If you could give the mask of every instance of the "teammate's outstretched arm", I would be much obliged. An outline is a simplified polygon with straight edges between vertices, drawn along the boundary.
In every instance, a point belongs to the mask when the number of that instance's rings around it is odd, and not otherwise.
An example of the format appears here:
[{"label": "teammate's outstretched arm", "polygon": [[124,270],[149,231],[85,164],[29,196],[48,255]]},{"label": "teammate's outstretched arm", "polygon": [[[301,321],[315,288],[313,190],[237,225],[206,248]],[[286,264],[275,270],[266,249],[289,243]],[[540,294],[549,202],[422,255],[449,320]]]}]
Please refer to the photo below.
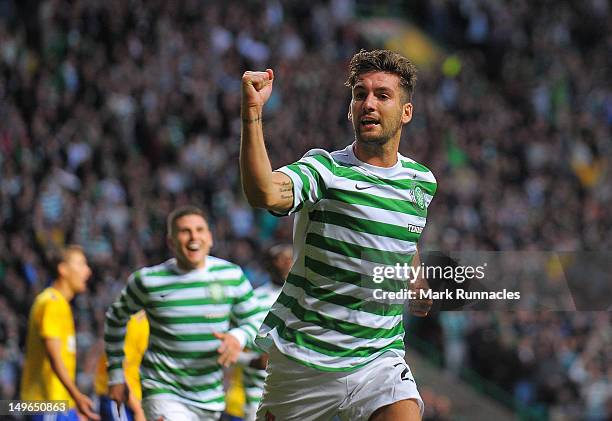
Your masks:
[{"label": "teammate's outstretched arm", "polygon": [[287,175],[279,172],[273,172],[265,146],[262,121],[263,107],[272,93],[274,74],[272,69],[268,69],[264,72],[257,72],[247,71],[242,76],[241,129],[240,168],[243,189],[250,205],[256,207],[264,208],[281,213],[288,211],[293,205],[294,199],[292,181]]}]

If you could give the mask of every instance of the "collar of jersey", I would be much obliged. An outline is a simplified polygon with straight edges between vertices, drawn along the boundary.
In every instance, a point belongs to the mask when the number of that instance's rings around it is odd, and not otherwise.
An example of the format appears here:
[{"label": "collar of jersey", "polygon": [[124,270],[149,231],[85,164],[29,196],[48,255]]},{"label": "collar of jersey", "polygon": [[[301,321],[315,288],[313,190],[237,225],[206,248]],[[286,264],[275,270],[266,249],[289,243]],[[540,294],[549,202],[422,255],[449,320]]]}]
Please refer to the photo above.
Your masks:
[{"label": "collar of jersey", "polygon": [[397,162],[391,167],[381,167],[369,164],[358,159],[354,152],[355,141],[351,145],[347,146],[346,151],[350,160],[353,163],[360,167],[365,169],[374,174],[385,177],[388,177],[398,173],[398,172],[402,170],[401,155],[398,151],[397,156]]},{"label": "collar of jersey", "polygon": [[176,258],[172,258],[167,261],[167,264],[170,269],[174,272],[179,275],[183,275],[195,272],[203,272],[201,273],[207,272],[210,266],[210,262],[208,261],[210,256],[207,256],[207,260],[206,265],[202,268],[191,270],[184,270],[178,267],[177,263]]}]

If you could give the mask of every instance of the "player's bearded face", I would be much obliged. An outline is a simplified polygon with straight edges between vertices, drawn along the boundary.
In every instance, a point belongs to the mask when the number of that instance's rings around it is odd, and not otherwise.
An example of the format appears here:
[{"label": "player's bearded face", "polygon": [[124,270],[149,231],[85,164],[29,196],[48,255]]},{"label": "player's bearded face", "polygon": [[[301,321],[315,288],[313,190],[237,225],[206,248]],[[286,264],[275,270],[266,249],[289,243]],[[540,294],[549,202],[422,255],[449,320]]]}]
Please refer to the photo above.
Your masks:
[{"label": "player's bearded face", "polygon": [[177,219],[174,225],[174,231],[169,240],[169,244],[174,253],[180,268],[187,270],[191,270],[205,266],[205,259],[208,254],[213,243],[212,235],[204,218],[199,215],[186,215]]},{"label": "player's bearded face", "polygon": [[405,115],[402,92],[399,83],[399,76],[383,72],[370,72],[361,75],[353,88],[353,95],[349,112],[349,117],[354,127],[356,140],[367,143],[385,144],[391,139],[399,135],[402,126],[410,120],[411,114]]}]

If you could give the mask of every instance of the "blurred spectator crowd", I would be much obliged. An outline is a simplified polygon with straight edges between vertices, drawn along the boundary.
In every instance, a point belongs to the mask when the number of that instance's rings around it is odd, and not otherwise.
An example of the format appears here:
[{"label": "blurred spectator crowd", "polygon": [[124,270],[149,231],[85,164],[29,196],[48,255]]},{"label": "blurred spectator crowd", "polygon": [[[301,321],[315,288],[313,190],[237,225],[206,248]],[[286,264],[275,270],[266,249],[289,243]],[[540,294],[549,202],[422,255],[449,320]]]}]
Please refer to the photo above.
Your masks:
[{"label": "blurred spectator crowd", "polygon": [[[47,251],[70,241],[84,245],[94,269],[89,292],[75,299],[79,349],[88,349],[100,339],[104,313],[132,270],[167,259],[164,218],[177,204],[196,203],[208,210],[215,240],[213,254],[240,263],[256,286],[267,280],[259,259],[265,246],[291,238],[292,222],[249,207],[241,193],[238,171],[240,79],[245,69],[275,69],[275,90],[264,112],[266,140],[274,168],[294,161],[313,146],[335,150],[351,142],[352,131],[346,117],[351,94],[344,85],[347,61],[360,48],[376,47],[361,35],[358,16],[367,2],[347,0],[315,1],[271,1],[53,0],[0,0],[0,395],[5,399],[15,395],[29,306],[34,296],[48,284]],[[400,151],[431,168],[440,183],[421,246],[441,250],[612,250],[612,141],[611,7],[606,0],[528,2],[524,0],[423,0],[412,2],[390,2],[389,10],[408,16],[454,55],[421,71],[414,100],[415,116],[405,133]],[[545,405],[553,416],[602,420],[612,415],[611,313],[441,313],[427,337],[446,353],[448,369],[466,364],[528,405]],[[431,414],[428,419],[448,419],[446,415]],[[449,413],[444,400],[440,412]]]}]

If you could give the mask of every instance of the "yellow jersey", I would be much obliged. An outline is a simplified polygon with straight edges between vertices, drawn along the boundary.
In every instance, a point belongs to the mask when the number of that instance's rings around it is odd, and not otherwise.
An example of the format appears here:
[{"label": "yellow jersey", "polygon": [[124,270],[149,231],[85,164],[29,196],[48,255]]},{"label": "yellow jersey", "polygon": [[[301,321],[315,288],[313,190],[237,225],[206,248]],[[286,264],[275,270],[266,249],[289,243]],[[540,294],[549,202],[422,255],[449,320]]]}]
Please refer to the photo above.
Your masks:
[{"label": "yellow jersey", "polygon": [[70,409],[75,407],[75,403],[67,390],[53,370],[44,345],[44,339],[51,338],[61,339],[61,359],[73,381],[76,375],[76,343],[74,322],[70,304],[60,292],[53,287],[49,287],[37,296],[30,311],[26,344],[26,350],[24,367],[22,375],[20,396],[21,400],[68,400]]},{"label": "yellow jersey", "polygon": [[243,379],[243,372],[240,366],[235,366],[231,372],[228,386],[225,397],[226,408],[225,412],[231,416],[240,418],[244,417],[244,408],[246,401],[246,397]]},{"label": "yellow jersey", "polygon": [[[125,358],[123,364],[125,378],[131,393],[139,400],[143,399],[139,373],[140,364],[148,345],[149,329],[149,325],[144,310],[142,310],[132,316],[127,325],[124,347]],[[108,395],[108,389],[107,359],[105,352],[99,360],[94,383],[95,393],[99,395]]]}]

